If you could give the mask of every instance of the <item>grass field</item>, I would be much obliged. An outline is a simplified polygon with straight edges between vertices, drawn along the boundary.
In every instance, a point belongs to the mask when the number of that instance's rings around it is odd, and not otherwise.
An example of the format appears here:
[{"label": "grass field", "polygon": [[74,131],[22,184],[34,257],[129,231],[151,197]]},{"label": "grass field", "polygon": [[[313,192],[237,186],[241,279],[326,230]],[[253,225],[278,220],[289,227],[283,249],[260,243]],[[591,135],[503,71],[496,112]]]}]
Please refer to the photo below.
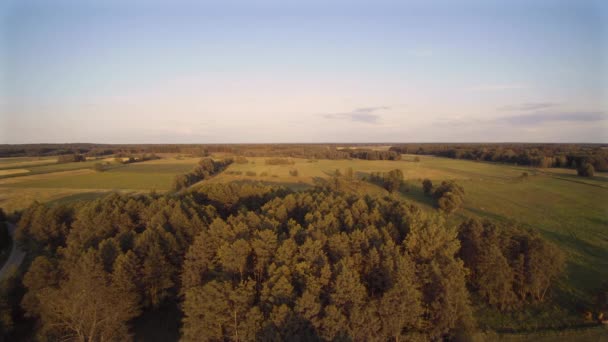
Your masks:
[{"label": "grass field", "polygon": [[[264,158],[248,158],[248,164],[231,164],[226,171],[204,182],[260,181],[300,189],[306,188],[332,176],[337,168],[343,175],[347,168],[352,168],[357,180],[350,183],[359,193],[388,195],[382,187],[360,180],[373,172],[385,172],[395,169],[402,169],[410,191],[393,195],[417,203],[427,210],[435,210],[433,200],[422,193],[421,180],[428,177],[435,183],[448,179],[454,179],[465,187],[465,209],[448,221],[455,224],[467,215],[515,223],[520,226],[537,230],[560,246],[569,255],[566,275],[559,284],[558,297],[562,307],[570,310],[544,308],[540,311],[530,311],[503,323],[504,318],[494,312],[482,312],[482,319],[494,325],[516,328],[535,326],[529,322],[553,321],[557,325],[570,317],[581,317],[575,310],[580,306],[587,307],[593,300],[594,292],[602,282],[608,280],[608,174],[599,174],[592,178],[577,177],[574,170],[556,169],[534,169],[517,166],[422,156],[416,162],[413,156],[406,156],[399,161],[331,160],[293,159],[294,165],[267,165]],[[199,158],[172,157],[139,163],[116,165],[106,172],[97,172],[90,169],[97,161],[62,164],[44,164],[44,160],[9,158],[13,161],[0,160],[0,169],[25,168],[28,173],[7,175],[0,180],[0,206],[10,211],[25,207],[34,200],[59,203],[94,198],[113,190],[125,192],[159,191],[168,190],[175,175],[190,171]],[[549,312],[545,317],[538,317],[537,312]],[[294,170],[299,171],[296,177],[289,173]],[[521,177],[524,172],[528,173],[528,177]]]},{"label": "grass field", "polygon": [[[82,162],[59,164],[55,163],[39,165],[29,167],[27,173],[7,175],[0,178],[0,206],[9,212],[27,207],[35,200],[43,202],[58,202],[97,197],[113,190],[131,192],[152,191],[150,190],[164,191],[169,189],[175,176],[190,171],[200,158],[171,158],[158,159],[145,162],[120,165],[113,165],[111,169],[101,172],[92,170],[93,165],[102,161],[110,162],[113,158]],[[15,160],[11,162],[3,161],[0,165],[14,165],[18,163],[32,162],[27,160]]]}]

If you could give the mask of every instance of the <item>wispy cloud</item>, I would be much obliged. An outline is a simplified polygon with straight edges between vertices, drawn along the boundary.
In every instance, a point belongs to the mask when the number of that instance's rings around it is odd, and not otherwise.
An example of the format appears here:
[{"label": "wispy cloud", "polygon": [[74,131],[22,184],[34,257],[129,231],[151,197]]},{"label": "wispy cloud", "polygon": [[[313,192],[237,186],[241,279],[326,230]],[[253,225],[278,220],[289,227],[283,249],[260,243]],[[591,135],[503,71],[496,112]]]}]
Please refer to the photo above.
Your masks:
[{"label": "wispy cloud", "polygon": [[540,111],[536,111],[531,113],[526,114],[483,119],[477,118],[464,118],[459,116],[442,118],[434,122],[434,125],[441,126],[451,126],[455,127],[489,125],[503,125],[518,126],[521,128],[531,129],[544,124],[559,122],[568,122],[572,123],[579,122],[596,122],[604,120],[608,120],[608,113],[600,111],[560,112]]},{"label": "wispy cloud", "polygon": [[502,123],[507,123],[513,125],[536,125],[554,122],[594,122],[608,119],[608,115],[604,112],[596,111],[590,112],[536,112],[528,114],[515,116],[511,116],[499,118],[495,121]]},{"label": "wispy cloud", "polygon": [[499,108],[499,110],[506,111],[529,111],[533,110],[535,111],[547,109],[553,107],[557,106],[557,103],[547,102],[532,102],[528,103],[515,104],[504,106]]},{"label": "wispy cloud", "polygon": [[377,123],[380,117],[376,112],[389,109],[391,108],[387,106],[376,106],[374,107],[367,107],[357,108],[349,112],[341,113],[333,113],[323,114],[323,117],[327,119],[342,120],[347,120],[355,122],[360,122],[373,124]]}]

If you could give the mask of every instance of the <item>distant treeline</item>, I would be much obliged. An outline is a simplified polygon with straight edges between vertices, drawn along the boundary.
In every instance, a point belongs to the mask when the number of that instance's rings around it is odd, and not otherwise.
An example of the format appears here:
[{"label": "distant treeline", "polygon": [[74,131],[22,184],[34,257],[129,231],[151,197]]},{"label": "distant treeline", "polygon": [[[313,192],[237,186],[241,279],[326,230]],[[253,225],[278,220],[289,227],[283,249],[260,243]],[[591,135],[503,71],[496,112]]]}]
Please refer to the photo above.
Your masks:
[{"label": "distant treeline", "polygon": [[0,145],[0,157],[41,156],[68,155],[101,156],[115,154],[123,154],[127,155],[149,153],[174,153],[205,157],[212,153],[224,153],[246,157],[284,157],[314,159],[349,159],[354,158],[372,160],[397,160],[401,157],[398,153],[390,151],[379,151],[367,148],[368,144],[363,145],[349,144],[353,148],[341,149],[339,144],[208,144],[150,144],[128,145],[92,144],[28,144],[24,145]]},{"label": "distant treeline", "polygon": [[608,150],[605,145],[592,144],[508,144],[403,144],[395,145],[389,150],[401,153],[410,154],[433,155],[457,159],[498,162],[538,167],[552,167],[577,168],[586,163],[593,165],[594,169],[600,171],[608,171]]},{"label": "distant treeline", "polygon": [[31,261],[23,278],[8,284],[0,294],[0,334],[10,340],[46,340],[121,341],[132,340],[132,331],[142,331],[139,325],[172,306],[184,313],[168,312],[163,327],[147,326],[151,335],[170,329],[184,341],[290,341],[295,340],[414,341],[471,340],[476,327],[471,296],[477,305],[487,305],[502,311],[526,309],[526,304],[544,301],[564,268],[563,252],[537,234],[512,227],[498,227],[492,223],[469,220],[457,227],[446,223],[441,216],[425,213],[415,206],[390,197],[376,198],[316,189],[296,193],[280,188],[235,183],[231,184],[203,184],[200,188],[178,194],[133,196],[114,194],[98,200],[73,204],[45,205],[35,203],[21,214],[16,239]]}]

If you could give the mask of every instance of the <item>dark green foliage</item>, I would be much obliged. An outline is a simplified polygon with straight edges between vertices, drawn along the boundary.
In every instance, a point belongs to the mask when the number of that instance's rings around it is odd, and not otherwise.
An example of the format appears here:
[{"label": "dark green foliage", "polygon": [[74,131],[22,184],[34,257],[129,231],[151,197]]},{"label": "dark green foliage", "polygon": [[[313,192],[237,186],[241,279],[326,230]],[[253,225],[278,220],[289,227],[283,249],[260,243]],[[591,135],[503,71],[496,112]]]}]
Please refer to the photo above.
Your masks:
[{"label": "dark green foliage", "polygon": [[577,168],[577,173],[579,176],[588,177],[593,177],[595,172],[595,170],[592,164],[586,162],[581,164],[581,166]]},{"label": "dark green foliage", "polygon": [[433,186],[432,181],[428,179],[424,179],[422,183],[424,193],[428,195],[430,195],[432,192]]},{"label": "dark green foliage", "polygon": [[448,215],[453,213],[459,209],[463,205],[464,199],[464,188],[456,183],[457,182],[451,180],[449,181],[443,181],[440,186],[436,187],[433,194],[437,201],[437,204],[440,210]]},{"label": "dark green foliage", "polygon": [[608,171],[608,151],[600,144],[527,144],[521,143],[499,144],[466,144],[431,144],[401,144],[391,147],[391,151],[402,153],[411,153],[442,156],[450,158],[507,163],[545,168],[550,167],[576,168],[584,163],[590,163],[597,170]]},{"label": "dark green foliage", "polygon": [[57,160],[57,164],[58,163],[81,162],[86,161],[86,157],[84,155],[80,154],[68,154],[66,155],[60,155]]},{"label": "dark green foliage", "polygon": [[471,219],[460,225],[458,236],[462,246],[459,254],[470,270],[469,281],[471,288],[475,291],[491,305],[503,310],[513,309],[521,306],[528,302],[534,302],[543,301],[548,290],[562,272],[565,265],[565,256],[557,247],[536,235],[514,227],[499,227],[489,222],[481,222]]},{"label": "dark green foliage", "polygon": [[[240,184],[204,184],[194,192],[167,195],[127,196],[114,194],[101,199],[68,207],[49,207],[37,204],[25,211],[19,224],[20,241],[34,259],[22,282],[27,290],[21,304],[27,316],[39,322],[38,337],[50,339],[81,338],[121,340],[129,339],[129,321],[136,316],[162,308],[164,304],[179,302],[184,313],[180,335],[185,340],[431,340],[449,339],[475,328],[467,287],[486,299],[490,305],[502,305],[502,297],[540,301],[559,273],[559,268],[546,264],[560,258],[555,250],[538,237],[523,238],[515,233],[506,244],[502,235],[494,236],[491,229],[476,223],[461,227],[460,233],[436,215],[429,216],[416,207],[393,198],[370,198],[318,189],[296,193],[251,182]],[[109,319],[96,320],[95,311]],[[86,333],[79,332],[77,327],[86,327]],[[71,305],[74,311],[60,309]],[[468,279],[466,265],[472,271]]]},{"label": "dark green foliage", "polygon": [[199,162],[197,166],[190,172],[183,175],[179,175],[175,177],[172,187],[174,191],[178,191],[187,188],[195,183],[205,179],[218,173],[222,171],[234,161],[231,159],[227,159],[220,161],[216,161],[211,158],[202,158]]},{"label": "dark green foliage", "polygon": [[378,184],[385,188],[390,193],[394,192],[399,190],[405,185],[403,172],[399,169],[395,169],[385,173],[376,172],[378,173],[371,172],[370,177],[370,181],[374,183]]}]

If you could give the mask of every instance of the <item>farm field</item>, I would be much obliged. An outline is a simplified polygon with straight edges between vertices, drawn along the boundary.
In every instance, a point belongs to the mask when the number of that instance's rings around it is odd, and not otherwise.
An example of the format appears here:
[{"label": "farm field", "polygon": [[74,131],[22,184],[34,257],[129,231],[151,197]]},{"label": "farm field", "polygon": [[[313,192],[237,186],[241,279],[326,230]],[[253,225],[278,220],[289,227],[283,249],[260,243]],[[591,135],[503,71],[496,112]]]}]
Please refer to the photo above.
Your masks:
[{"label": "farm field", "polygon": [[[27,207],[35,200],[43,202],[74,200],[97,197],[113,190],[124,192],[159,191],[165,191],[169,189],[175,176],[190,171],[194,165],[198,162],[199,158],[171,158],[121,165],[113,165],[111,169],[101,172],[95,171],[91,168],[102,160],[59,164],[55,163],[29,167],[26,173],[12,174],[0,179],[0,207],[9,212]],[[14,165],[14,163],[2,161],[0,165]],[[104,161],[110,161],[114,158],[108,158]],[[24,163],[20,159],[17,163]]]}]

